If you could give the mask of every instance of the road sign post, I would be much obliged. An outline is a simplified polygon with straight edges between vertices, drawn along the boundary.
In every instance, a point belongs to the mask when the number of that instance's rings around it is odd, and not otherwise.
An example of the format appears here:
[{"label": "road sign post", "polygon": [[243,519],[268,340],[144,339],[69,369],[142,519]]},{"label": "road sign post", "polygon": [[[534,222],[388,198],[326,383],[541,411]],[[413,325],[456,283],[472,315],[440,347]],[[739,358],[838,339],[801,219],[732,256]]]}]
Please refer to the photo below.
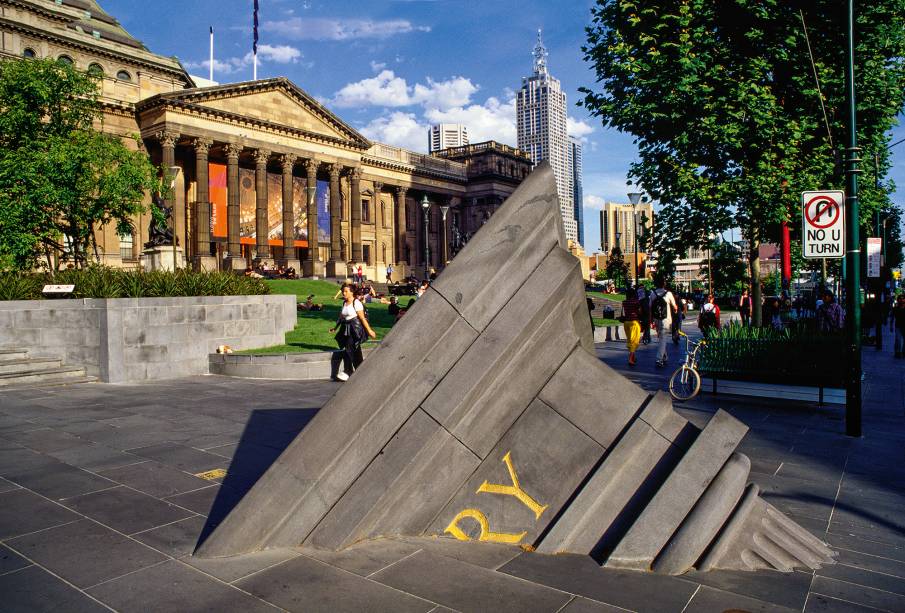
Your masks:
[{"label": "road sign post", "polygon": [[814,191],[802,193],[802,249],[804,258],[833,258],[838,259],[845,257],[845,196],[843,191]]}]

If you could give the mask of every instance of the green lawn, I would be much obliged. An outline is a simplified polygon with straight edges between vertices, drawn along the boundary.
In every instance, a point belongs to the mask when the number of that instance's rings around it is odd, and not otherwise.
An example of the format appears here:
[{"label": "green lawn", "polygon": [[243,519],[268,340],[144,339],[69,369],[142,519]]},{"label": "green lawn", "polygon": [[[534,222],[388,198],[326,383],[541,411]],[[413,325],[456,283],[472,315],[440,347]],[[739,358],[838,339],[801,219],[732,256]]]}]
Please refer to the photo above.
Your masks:
[{"label": "green lawn", "polygon": [[[324,310],[317,312],[299,312],[296,328],[286,334],[286,344],[258,349],[245,350],[238,353],[270,354],[312,352],[333,350],[337,348],[333,334],[328,331],[334,325],[342,306],[342,298],[333,298],[339,288],[339,284],[323,281],[301,280],[266,280],[274,294],[295,294],[298,302],[304,302],[309,294],[314,294],[314,302],[324,305]],[[365,305],[370,324],[381,340],[393,325],[393,318],[387,312],[387,304],[373,302]],[[401,299],[403,305],[407,304],[408,296]]]},{"label": "green lawn", "polygon": [[[324,305],[324,310],[317,312],[299,312],[295,329],[286,333],[286,344],[236,352],[247,354],[272,354],[329,351],[337,348],[333,335],[329,330],[336,321],[342,306],[342,298],[333,298],[339,288],[338,284],[324,281],[302,280],[265,280],[274,294],[295,294],[297,302],[304,302],[309,294],[314,294],[313,302]],[[377,302],[366,304],[369,321],[380,340],[391,329],[394,319],[387,312],[388,305]],[[593,319],[596,327],[622,324],[618,321],[610,319]],[[602,296],[617,300],[624,300],[624,296],[616,294],[605,295],[594,292],[588,295]],[[400,301],[405,306],[411,297],[402,297]]]},{"label": "green lawn", "polygon": [[593,291],[589,291],[585,293],[589,296],[596,298],[604,298],[619,302],[624,301],[626,296],[623,294],[608,294],[600,292]]}]

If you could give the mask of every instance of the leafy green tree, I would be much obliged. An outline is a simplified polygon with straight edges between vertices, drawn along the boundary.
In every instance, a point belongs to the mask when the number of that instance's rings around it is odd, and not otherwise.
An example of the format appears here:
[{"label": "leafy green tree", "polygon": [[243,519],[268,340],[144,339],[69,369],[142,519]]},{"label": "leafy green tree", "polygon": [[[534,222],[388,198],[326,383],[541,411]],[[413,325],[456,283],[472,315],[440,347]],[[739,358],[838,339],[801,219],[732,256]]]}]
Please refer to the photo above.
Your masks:
[{"label": "leafy green tree", "polygon": [[0,260],[20,269],[33,269],[42,257],[52,270],[56,252],[67,251],[77,267],[84,266],[96,252],[95,230],[113,222],[121,232],[131,231],[131,217],[146,210],[142,202],[147,191],[160,190],[157,172],[144,153],[129,148],[118,138],[96,131],[93,126],[101,120],[96,77],[54,60],[13,60],[0,63]]},{"label": "leafy green tree", "polygon": [[742,290],[748,287],[748,269],[737,247],[727,242],[723,242],[713,246],[709,265],[705,265],[701,275],[712,279],[714,293],[720,295],[733,295],[740,294]]},{"label": "leafy green tree", "polygon": [[629,265],[625,260],[621,250],[618,246],[614,246],[608,258],[605,270],[608,278],[612,280],[617,287],[627,287],[629,276]]},{"label": "leafy green tree", "polygon": [[[750,243],[752,276],[758,278],[757,248],[761,241],[778,241],[780,222],[787,221],[796,233],[800,225],[800,191],[844,185],[833,155],[845,138],[844,35],[844,3],[828,0],[739,0],[717,3],[707,0],[597,0],[583,52],[598,74],[599,90],[586,89],[583,104],[605,124],[635,135],[640,160],[632,165],[628,175],[661,203],[655,247],[660,255],[705,246],[706,237],[739,225]],[[880,173],[888,171],[888,132],[905,101],[905,23],[902,19],[905,0],[878,0],[857,5],[856,84],[859,100],[859,143],[868,151],[878,153]],[[861,194],[863,227],[877,208],[888,206],[891,183],[872,182],[868,173]]]}]

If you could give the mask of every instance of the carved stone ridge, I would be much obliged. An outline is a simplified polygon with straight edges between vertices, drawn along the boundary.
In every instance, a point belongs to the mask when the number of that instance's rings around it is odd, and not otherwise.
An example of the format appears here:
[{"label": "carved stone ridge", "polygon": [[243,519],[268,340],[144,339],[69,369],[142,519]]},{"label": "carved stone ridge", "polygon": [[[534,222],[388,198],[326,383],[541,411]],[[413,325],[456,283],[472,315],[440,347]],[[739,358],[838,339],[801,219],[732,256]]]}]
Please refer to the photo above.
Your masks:
[{"label": "carved stone ridge", "polygon": [[175,147],[175,145],[180,136],[178,132],[166,130],[162,130],[154,135],[159,142],[162,147]]},{"label": "carved stone ridge", "polygon": [[279,159],[284,170],[288,169],[291,172],[297,159],[297,155],[289,153],[281,155]]},{"label": "carved stone ridge", "polygon": [[271,155],[271,151],[264,149],[259,149],[254,153],[254,158],[257,165],[262,166],[266,166],[267,162],[268,162]]},{"label": "carved stone ridge", "polygon": [[226,154],[228,159],[233,160],[238,160],[241,153],[244,149],[243,145],[236,143],[230,143],[224,146],[224,150]]}]

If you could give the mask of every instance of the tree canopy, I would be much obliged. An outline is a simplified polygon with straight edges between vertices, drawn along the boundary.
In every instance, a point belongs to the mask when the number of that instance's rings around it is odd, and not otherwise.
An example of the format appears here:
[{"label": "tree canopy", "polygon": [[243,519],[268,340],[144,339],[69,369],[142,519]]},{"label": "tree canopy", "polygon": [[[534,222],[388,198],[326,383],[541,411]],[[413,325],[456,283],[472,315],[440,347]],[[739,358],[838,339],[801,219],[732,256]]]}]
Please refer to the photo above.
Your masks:
[{"label": "tree canopy", "polygon": [[159,190],[157,172],[144,153],[129,149],[120,138],[97,131],[93,126],[101,120],[97,78],[54,60],[23,60],[0,61],[0,257],[18,269],[34,268],[42,257],[50,267],[55,252],[65,252],[78,267],[87,263],[96,244],[94,230],[114,222],[120,232],[131,231],[131,217],[146,210],[143,204],[147,190]]},{"label": "tree canopy", "polygon": [[614,246],[608,257],[605,269],[606,275],[608,279],[612,280],[616,287],[627,287],[629,282],[629,265],[625,260],[622,251],[618,246]]},{"label": "tree canopy", "polygon": [[[598,88],[583,88],[585,106],[605,124],[634,135],[640,159],[630,167],[629,177],[660,202],[654,248],[679,253],[692,246],[704,246],[710,237],[738,224],[752,242],[778,240],[780,222],[788,221],[795,233],[800,227],[800,192],[845,186],[836,157],[845,140],[845,3],[832,0],[733,0],[717,3],[707,0],[597,0],[583,51],[597,74]],[[892,211],[889,195],[895,186],[882,180],[889,168],[889,133],[905,100],[905,0],[878,0],[857,4],[855,75],[858,106],[858,139],[866,161],[878,155],[880,178],[874,175],[874,163],[865,163],[860,190],[862,226],[868,228],[876,210]]]}]

